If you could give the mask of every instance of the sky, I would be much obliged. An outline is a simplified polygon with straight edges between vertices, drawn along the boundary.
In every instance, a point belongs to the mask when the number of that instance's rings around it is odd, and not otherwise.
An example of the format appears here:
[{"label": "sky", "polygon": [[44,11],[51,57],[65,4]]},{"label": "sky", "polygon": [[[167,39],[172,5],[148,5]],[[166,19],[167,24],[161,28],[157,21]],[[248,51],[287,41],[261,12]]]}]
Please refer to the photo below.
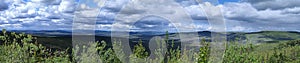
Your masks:
[{"label": "sky", "polygon": [[[71,30],[75,28],[82,29],[88,29],[94,26],[96,30],[109,31],[112,29],[112,26],[124,27],[130,28],[131,31],[166,31],[164,30],[176,31],[178,28],[175,26],[185,27],[183,28],[189,29],[189,27],[195,27],[194,29],[198,31],[212,31],[212,26],[208,21],[207,16],[202,7],[208,4],[212,4],[213,7],[218,7],[222,11],[222,15],[224,19],[226,27],[223,27],[228,31],[240,31],[244,32],[267,31],[300,31],[300,0],[218,0],[203,0],[199,3],[200,0],[196,1],[196,0],[147,0],[95,0],[0,0],[0,29],[4,28],[10,30]],[[136,21],[131,21],[119,20],[122,19],[131,19],[154,12],[155,13],[161,13],[161,15],[165,15],[178,17],[178,19],[182,21],[176,23],[169,21],[169,19],[164,17],[154,16],[146,16]],[[188,17],[180,15],[182,9]],[[188,19],[192,19],[193,23],[189,25],[186,20],[190,20]],[[175,9],[177,4],[181,6],[177,8],[183,8],[181,9]],[[95,24],[91,23],[94,18]],[[77,20],[81,21],[79,22],[73,23]],[[117,16],[123,16],[120,18]]]}]

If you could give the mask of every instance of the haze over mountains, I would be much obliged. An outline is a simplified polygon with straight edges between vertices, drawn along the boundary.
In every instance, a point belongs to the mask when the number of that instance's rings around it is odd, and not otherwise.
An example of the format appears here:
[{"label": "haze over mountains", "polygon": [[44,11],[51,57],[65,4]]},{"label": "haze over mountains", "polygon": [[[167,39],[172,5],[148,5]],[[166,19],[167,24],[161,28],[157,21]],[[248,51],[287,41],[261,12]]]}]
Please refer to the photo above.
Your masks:
[{"label": "haze over mountains", "polygon": [[[300,32],[286,31],[262,31],[258,32],[227,32],[226,34],[227,42],[231,42],[233,41],[243,43],[263,44],[264,43],[276,43],[283,42],[289,40],[299,40],[300,38]],[[42,44],[48,47],[56,49],[66,49],[72,47],[72,32],[71,30],[67,31],[69,30],[8,30],[8,32],[12,32],[30,34],[36,37],[38,37],[37,41],[41,44]],[[160,37],[163,39],[167,38],[166,37],[166,32],[130,32],[129,35],[130,33],[129,37],[130,47],[134,47],[134,44],[137,44],[140,40],[143,41],[144,46],[148,47],[149,44],[151,40],[155,37]],[[112,44],[111,32],[109,31],[95,31],[95,40],[98,41],[103,41],[107,42],[108,46],[111,46]],[[219,33],[207,31],[198,31],[198,37],[192,38],[187,38],[190,40],[194,40],[195,38],[199,38],[200,40],[203,39],[208,42],[211,41],[212,36],[210,35],[215,34],[221,34]],[[168,38],[170,39],[167,41],[174,41],[175,45],[176,46],[180,45],[181,40],[178,33],[169,33]],[[196,32],[182,32],[181,34],[192,34]],[[81,35],[84,36],[91,36],[89,35]]]},{"label": "haze over mountains", "polygon": [[[246,40],[251,40],[251,42],[256,42],[254,43],[261,42],[274,42],[284,40],[293,40],[300,39],[300,32],[290,31],[262,31],[258,32],[227,32],[226,35],[228,41],[230,41],[237,40],[237,39],[245,41]],[[31,34],[35,36],[42,37],[72,37],[72,31],[70,30],[9,30],[12,32],[21,33],[23,32],[27,34]],[[130,39],[135,39],[150,40],[151,38],[156,36],[165,37],[166,32],[152,32],[148,31],[150,32],[129,32],[130,36]],[[207,31],[199,31],[197,32],[200,39],[205,39],[209,42],[211,38],[211,34],[220,34],[218,33]],[[95,31],[95,36],[98,37],[109,37],[111,36],[111,32],[109,31]],[[179,33],[169,33],[170,40],[180,40],[179,38]],[[181,34],[189,34],[193,32],[182,32]]]}]

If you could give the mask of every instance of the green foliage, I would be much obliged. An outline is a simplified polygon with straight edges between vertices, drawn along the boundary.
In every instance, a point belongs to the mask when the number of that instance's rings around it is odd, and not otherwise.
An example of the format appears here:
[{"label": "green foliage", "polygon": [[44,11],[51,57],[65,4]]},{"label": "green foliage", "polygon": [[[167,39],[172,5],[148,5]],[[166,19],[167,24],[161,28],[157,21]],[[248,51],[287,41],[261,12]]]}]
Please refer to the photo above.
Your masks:
[{"label": "green foliage", "polygon": [[167,52],[168,54],[167,53],[167,58],[168,62],[173,63],[175,63],[179,62],[180,57],[181,53],[180,55],[181,51],[180,52],[179,48],[175,49],[171,49]]},{"label": "green foliage", "polygon": [[[103,63],[121,63],[120,59],[118,59],[116,55],[115,56],[114,52],[112,48],[104,49],[108,47],[107,46],[106,42],[102,41],[101,40],[101,44],[99,44],[99,46],[97,48],[99,52],[100,57]],[[124,55],[124,53],[120,53],[118,54]],[[120,44],[112,44],[115,45],[122,45]],[[117,48],[120,49],[122,48]]]},{"label": "green foliage", "polygon": [[52,63],[57,62],[66,63],[70,63],[69,57],[67,53],[66,55],[66,51],[52,51],[48,49],[40,44],[29,43],[32,42],[34,37],[33,37],[30,35],[20,34],[12,33],[8,34],[4,28],[2,31],[3,34],[2,34],[0,42],[5,42],[0,45],[0,63],[23,63],[21,62],[28,63]]},{"label": "green foliage", "polygon": [[132,54],[138,58],[144,58],[148,57],[148,52],[145,51],[147,50],[143,47],[141,39],[138,44],[139,45],[134,46],[134,52],[133,50],[134,54]]},{"label": "green foliage", "polygon": [[[157,41],[157,45],[161,48],[155,49],[154,54],[159,57],[155,58],[148,58],[150,54],[146,52],[146,48],[142,44],[142,40],[136,45],[134,46],[133,51],[134,53],[129,57],[131,58],[126,59],[124,52],[122,52],[121,42],[113,41],[115,47],[107,47],[111,45],[108,45],[105,41],[97,42],[90,42],[89,45],[83,46],[77,46],[72,49],[72,54],[67,54],[66,51],[58,51],[52,50],[43,46],[37,42],[35,37],[31,36],[32,35],[19,34],[12,32],[8,32],[4,29],[0,35],[0,63],[48,63],[96,63],[100,62],[105,63],[123,63],[120,61],[125,61],[129,59],[131,63],[141,63],[145,62],[154,63],[193,63],[192,60],[196,60],[196,63],[209,63],[210,57],[210,43],[205,41],[201,42],[202,48],[201,46],[198,53],[192,50],[188,50],[184,49],[181,52],[180,48],[174,48],[174,42],[172,41],[171,47],[164,53],[163,49],[168,41],[168,33],[165,40]],[[224,54],[223,63],[300,63],[300,40],[294,40],[290,41],[270,44],[247,44],[235,42],[230,42],[226,43],[226,49]],[[166,56],[162,55],[166,54]]]},{"label": "green foliage", "polygon": [[200,48],[200,52],[198,54],[197,62],[200,63],[208,63],[208,62],[209,58],[208,60],[209,56],[210,52],[209,54],[210,50],[209,49],[209,43],[205,42],[204,38],[202,41],[202,45],[204,45]]},{"label": "green foliage", "polygon": [[239,45],[238,43],[234,42],[230,43],[225,45],[227,45],[225,52],[225,55],[223,59],[223,62],[226,63],[243,63],[247,62],[245,63],[253,62],[255,63],[257,59],[253,58],[254,57],[250,54],[253,50],[253,48],[252,44],[244,45]]},{"label": "green foliage", "polygon": [[89,43],[88,45],[78,46],[78,45],[73,48],[73,53],[74,57],[72,58],[76,61],[74,62],[83,63],[97,63],[101,62],[97,52],[97,48],[96,48],[98,44],[96,43],[89,42]]},{"label": "green foliage", "polygon": [[[298,63],[300,59],[300,49],[298,45],[296,46],[285,46],[288,44],[295,44],[295,41],[291,41],[289,42],[281,43],[276,45],[270,44],[266,44],[253,46],[253,44],[250,44],[242,45],[235,42],[233,42],[229,44],[227,44],[228,46],[225,53],[225,57],[223,58],[223,62],[226,63],[262,63],[260,62],[267,63],[290,63],[288,62],[296,63],[294,62]],[[267,49],[260,50],[262,46],[267,46],[269,45],[276,46],[272,49],[267,48]],[[272,48],[271,46],[270,48]],[[286,45],[283,45],[284,44]]]},{"label": "green foliage", "polygon": [[300,46],[300,40],[292,40],[284,43],[280,43],[278,48],[282,48],[296,46]]},{"label": "green foliage", "polygon": [[264,37],[267,37],[275,39],[289,40],[293,40],[296,39],[300,37],[300,35],[296,33],[283,32],[277,31],[264,31],[267,32],[262,34],[266,36]]}]

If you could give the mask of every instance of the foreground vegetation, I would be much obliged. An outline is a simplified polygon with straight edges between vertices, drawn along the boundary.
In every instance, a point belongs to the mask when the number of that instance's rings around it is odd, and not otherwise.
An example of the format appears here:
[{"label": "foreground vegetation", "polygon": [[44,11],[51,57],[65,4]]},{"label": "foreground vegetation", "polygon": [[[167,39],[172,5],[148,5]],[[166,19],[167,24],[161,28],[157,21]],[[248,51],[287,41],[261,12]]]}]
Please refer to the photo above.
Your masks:
[{"label": "foreground vegetation", "polygon": [[[13,32],[7,32],[3,29],[1,34],[0,32],[0,63],[59,63],[77,63],[75,62],[84,63],[93,63],[97,62],[108,63],[122,63],[120,62],[128,59],[118,58],[116,54],[119,54],[119,56],[124,57],[124,52],[118,52],[113,50],[116,49],[121,50],[121,47],[113,47],[115,48],[108,47],[107,43],[103,41],[99,42],[91,42],[89,46],[77,46],[72,49],[71,53],[67,53],[69,49],[63,50],[55,50],[44,46],[35,40],[39,39],[34,37],[30,35],[21,34],[17,34]],[[243,44],[236,42],[228,42],[226,45],[226,49],[224,53],[224,57],[222,61],[224,63],[300,63],[300,40],[293,40],[277,43],[263,43],[258,45],[249,43],[250,44]],[[144,62],[157,63],[181,63],[185,62],[190,63],[189,60],[196,60],[197,63],[209,63],[211,62],[209,42],[202,42],[201,45],[204,45],[199,50],[199,52],[191,51],[193,50],[188,50],[180,51],[179,48],[169,48],[166,53],[162,54],[163,49],[156,49],[154,54],[158,56],[157,58],[148,58],[150,54],[149,52],[146,52],[146,48],[143,47],[143,43],[140,41],[133,49],[133,54],[129,58],[130,63],[140,63]],[[161,40],[163,41],[157,41],[158,47],[166,47],[167,41]],[[111,44],[117,46],[123,45],[113,41],[117,43]],[[173,47],[174,43],[169,46]],[[100,59],[95,59],[94,56],[98,58]],[[192,52],[194,54],[188,54]],[[162,55],[166,54],[166,56]],[[86,50],[79,50],[84,49]]]}]

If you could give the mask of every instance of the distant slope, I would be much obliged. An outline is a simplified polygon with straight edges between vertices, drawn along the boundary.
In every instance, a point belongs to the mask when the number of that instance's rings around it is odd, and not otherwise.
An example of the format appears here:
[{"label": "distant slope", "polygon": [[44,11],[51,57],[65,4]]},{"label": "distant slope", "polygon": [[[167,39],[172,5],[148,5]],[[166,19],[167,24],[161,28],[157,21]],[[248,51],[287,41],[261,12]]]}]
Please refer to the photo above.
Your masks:
[{"label": "distant slope", "polygon": [[[226,33],[227,41],[236,41],[243,42],[260,43],[275,43],[280,41],[293,40],[299,40],[300,38],[300,34],[299,32],[285,31],[262,31],[260,32],[228,32]],[[207,41],[211,41],[211,35],[214,34],[221,34],[219,33],[207,31],[201,31],[197,33],[199,34],[198,35],[200,39],[206,39]],[[179,34],[177,33],[172,33],[168,36],[170,36],[170,38],[172,38],[176,40],[179,40]],[[184,34],[191,34],[189,33],[181,33]],[[164,35],[159,35],[162,36]]]},{"label": "distant slope", "polygon": [[282,31],[263,31],[259,32],[245,33],[230,33],[232,34],[227,36],[232,40],[234,40],[236,38],[241,38],[243,40],[247,40],[251,42],[255,42],[260,43],[262,42],[273,43],[281,41],[290,40],[296,40],[300,39],[300,33],[298,32]]}]

